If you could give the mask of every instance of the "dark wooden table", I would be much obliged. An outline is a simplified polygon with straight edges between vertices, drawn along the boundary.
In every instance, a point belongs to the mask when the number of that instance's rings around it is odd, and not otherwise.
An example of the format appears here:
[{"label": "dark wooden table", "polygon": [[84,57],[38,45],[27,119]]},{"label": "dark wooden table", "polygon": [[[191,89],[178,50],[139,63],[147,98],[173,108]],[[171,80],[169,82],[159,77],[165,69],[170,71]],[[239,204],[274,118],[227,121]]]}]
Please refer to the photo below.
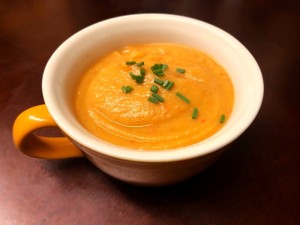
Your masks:
[{"label": "dark wooden table", "polygon": [[[210,0],[205,1],[191,0],[158,1],[152,0],[127,1],[107,0],[88,0],[82,1],[60,0],[30,1],[14,0],[0,0],[0,7],[0,225],[39,225],[43,224],[64,225],[76,225],[80,224],[95,225],[103,224],[158,225],[174,224],[229,225],[282,225],[300,224],[300,99],[300,12],[299,1],[247,0]],[[85,159],[61,160],[53,161],[30,158],[17,151],[12,142],[11,131],[14,120],[21,111],[32,106],[43,103],[41,88],[41,82],[44,66],[54,50],[67,38],[82,28],[99,21],[116,16],[128,14],[154,12],[178,14],[200,19],[213,24],[229,32],[243,43],[252,53],[259,63],[264,77],[265,87],[265,95],[261,110],[253,124],[223,156],[210,168],[192,179],[177,185],[160,188],[144,188],[128,185],[111,178],[97,169]]]}]

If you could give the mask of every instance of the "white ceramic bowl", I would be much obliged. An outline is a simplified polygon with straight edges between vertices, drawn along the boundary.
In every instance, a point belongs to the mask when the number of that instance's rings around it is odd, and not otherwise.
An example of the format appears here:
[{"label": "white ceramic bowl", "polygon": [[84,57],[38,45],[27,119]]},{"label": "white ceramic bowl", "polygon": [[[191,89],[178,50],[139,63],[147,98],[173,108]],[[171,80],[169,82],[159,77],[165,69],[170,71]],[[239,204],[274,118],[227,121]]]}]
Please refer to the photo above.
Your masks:
[{"label": "white ceramic bowl", "polygon": [[[211,164],[222,151],[245,131],[255,118],[261,106],[263,95],[263,81],[261,72],[256,61],[246,48],[237,40],[229,34],[222,30],[205,22],[190,18],[180,16],[164,14],[136,14],[109,19],[90,26],[80,31],[69,38],[54,52],[47,65],[44,72],[42,86],[45,103],[50,113],[57,124],[70,139],[84,152],[88,159],[104,172],[118,179],[134,184],[155,186],[175,183],[186,179],[198,173]],[[223,128],[214,135],[201,142],[182,148],[164,151],[140,151],[128,149],[113,145],[98,139],[83,128],[74,115],[71,98],[72,100],[75,85],[84,71],[103,55],[109,52],[120,48],[128,44],[146,43],[147,42],[158,42],[179,43],[196,48],[208,54],[226,69],[233,82],[235,94],[235,102],[232,114]]]}]

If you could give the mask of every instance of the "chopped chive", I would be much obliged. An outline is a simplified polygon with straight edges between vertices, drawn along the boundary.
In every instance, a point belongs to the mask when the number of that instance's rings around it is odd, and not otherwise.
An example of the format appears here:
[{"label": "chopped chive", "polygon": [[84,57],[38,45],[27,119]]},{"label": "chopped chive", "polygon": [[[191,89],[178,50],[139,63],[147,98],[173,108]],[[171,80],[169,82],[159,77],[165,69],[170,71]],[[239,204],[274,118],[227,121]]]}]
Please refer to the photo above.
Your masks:
[{"label": "chopped chive", "polygon": [[156,85],[152,85],[152,87],[150,89],[151,92],[156,93],[157,93],[159,89]]},{"label": "chopped chive", "polygon": [[188,104],[190,103],[190,100],[180,93],[178,92],[176,92],[176,96],[177,96],[182,100]]},{"label": "chopped chive", "polygon": [[151,68],[151,69],[154,74],[158,76],[162,76],[164,75],[164,71],[167,69],[168,65],[166,64],[154,64]]},{"label": "chopped chive", "polygon": [[130,72],[129,75],[130,75],[132,79],[136,81],[136,83],[140,84],[144,82],[144,76],[136,75],[132,72]]},{"label": "chopped chive", "polygon": [[193,110],[192,114],[192,118],[195,119],[197,119],[199,110],[197,110],[199,109],[195,107]]},{"label": "chopped chive", "polygon": [[164,98],[159,95],[155,93],[152,93],[152,97],[156,98],[158,101],[163,102],[164,102]]},{"label": "chopped chive", "polygon": [[157,78],[155,78],[154,81],[156,84],[162,85],[163,84],[163,80],[161,80]]},{"label": "chopped chive", "polygon": [[167,80],[163,81],[163,83],[162,85],[165,89],[167,87],[170,82]]},{"label": "chopped chive", "polygon": [[173,88],[174,82],[169,82],[169,84],[164,88],[167,90],[171,90],[172,86]]},{"label": "chopped chive", "polygon": [[163,73],[163,71],[160,67],[159,69],[153,70],[153,73],[157,74],[158,73]]},{"label": "chopped chive", "polygon": [[140,76],[136,76],[138,77],[135,79],[138,84],[142,84],[144,81],[144,77]]},{"label": "chopped chive", "polygon": [[153,102],[151,103],[158,104],[159,102],[159,100],[151,96],[149,96],[148,101]]},{"label": "chopped chive", "polygon": [[160,69],[159,71],[153,71],[153,72],[156,76],[160,77],[164,75],[165,75],[164,72],[161,71],[160,73]]},{"label": "chopped chive", "polygon": [[144,64],[144,62],[143,61],[136,64],[138,67],[145,65]]},{"label": "chopped chive", "polygon": [[127,60],[126,65],[132,65],[136,64],[136,61],[128,61]]},{"label": "chopped chive", "polygon": [[128,93],[129,93],[134,89],[130,86],[122,86],[122,88],[121,88],[123,92],[127,94]]},{"label": "chopped chive", "polygon": [[151,67],[151,71],[152,69],[153,71],[159,69],[164,65],[160,64],[155,64]]},{"label": "chopped chive", "polygon": [[185,69],[179,68],[178,68],[175,70],[179,73],[184,74],[185,73]]},{"label": "chopped chive", "polygon": [[168,65],[167,64],[163,64],[161,68],[164,72],[168,67]]},{"label": "chopped chive", "polygon": [[222,114],[220,118],[220,123],[224,123],[225,122],[225,118],[226,118],[224,114]]},{"label": "chopped chive", "polygon": [[144,68],[141,68],[140,70],[140,74],[141,76],[145,76],[146,72]]}]

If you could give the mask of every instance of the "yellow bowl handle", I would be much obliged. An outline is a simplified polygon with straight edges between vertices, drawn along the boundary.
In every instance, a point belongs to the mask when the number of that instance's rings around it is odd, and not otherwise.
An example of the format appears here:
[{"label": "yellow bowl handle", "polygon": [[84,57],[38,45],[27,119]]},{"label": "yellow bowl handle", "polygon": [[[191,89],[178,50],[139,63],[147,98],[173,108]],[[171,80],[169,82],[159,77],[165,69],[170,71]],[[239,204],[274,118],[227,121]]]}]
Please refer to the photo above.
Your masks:
[{"label": "yellow bowl handle", "polygon": [[21,113],[17,118],[13,126],[13,136],[14,142],[18,149],[20,149],[23,153],[32,157],[48,159],[57,159],[77,157],[82,157],[84,156],[83,152],[72,143],[68,138],[64,137],[48,137],[35,134],[34,131],[35,131],[41,128],[50,127],[57,127],[55,122],[49,113],[45,105],[40,105],[28,109]]}]

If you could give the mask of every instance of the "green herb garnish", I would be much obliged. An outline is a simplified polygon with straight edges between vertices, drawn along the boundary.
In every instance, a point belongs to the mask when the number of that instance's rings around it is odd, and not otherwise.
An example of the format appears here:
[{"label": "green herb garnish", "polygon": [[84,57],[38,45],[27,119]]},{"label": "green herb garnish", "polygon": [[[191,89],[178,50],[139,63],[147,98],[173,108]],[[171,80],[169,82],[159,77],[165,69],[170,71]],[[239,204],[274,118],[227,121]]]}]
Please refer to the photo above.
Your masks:
[{"label": "green herb garnish", "polygon": [[166,87],[164,88],[167,90],[171,90],[171,89],[174,85],[175,83],[171,81],[170,81]]},{"label": "green herb garnish", "polygon": [[135,65],[136,63],[136,61],[128,61],[127,60],[126,65]]},{"label": "green herb garnish", "polygon": [[163,64],[161,68],[164,72],[168,67],[168,65],[167,64]]},{"label": "green herb garnish", "polygon": [[179,73],[184,74],[186,70],[181,68],[177,68],[176,71]]},{"label": "green herb garnish", "polygon": [[193,110],[192,114],[192,118],[195,119],[199,118],[198,117],[198,112],[199,112],[198,108],[195,107]]},{"label": "green herb garnish", "polygon": [[158,69],[161,69],[163,65],[164,64],[154,64],[151,68],[151,70],[155,70],[154,71]]},{"label": "green herb garnish", "polygon": [[164,98],[159,95],[155,93],[152,93],[152,97],[156,98],[158,101],[163,102],[164,102]]},{"label": "green herb garnish", "polygon": [[180,93],[178,92],[176,92],[176,96],[177,96],[182,100],[188,104],[190,103],[190,100]]},{"label": "green herb garnish", "polygon": [[145,76],[146,72],[147,71],[143,68],[140,69],[140,74],[141,76]]},{"label": "green herb garnish", "polygon": [[140,62],[135,65],[139,67],[144,65],[144,62]]},{"label": "green herb garnish", "polygon": [[167,80],[161,80],[156,78],[155,80],[154,78],[154,82],[165,88],[167,90],[171,90],[171,89],[175,83],[171,81]]},{"label": "green herb garnish", "polygon": [[164,75],[164,71],[163,73],[160,69],[156,71],[153,71],[154,74],[158,76],[159,76],[159,77]]},{"label": "green herb garnish", "polygon": [[225,118],[226,118],[224,114],[222,114],[220,118],[220,123],[224,123],[225,122]]},{"label": "green herb garnish", "polygon": [[159,102],[159,100],[158,99],[151,96],[149,96],[148,101],[153,102],[151,103],[158,104]]},{"label": "green herb garnish", "polygon": [[167,69],[168,65],[166,64],[154,64],[151,68],[151,69],[154,74],[158,76],[162,76],[164,75],[164,71]]},{"label": "green herb garnish", "polygon": [[151,92],[156,93],[157,93],[159,89],[156,85],[152,85],[152,87],[150,89]]},{"label": "green herb garnish", "polygon": [[132,72],[130,72],[129,75],[130,75],[132,79],[136,81],[136,83],[141,84],[144,82],[144,76],[142,75],[136,75]]},{"label": "green herb garnish", "polygon": [[134,89],[130,86],[122,86],[122,88],[121,88],[123,92],[127,94],[128,93],[129,93]]},{"label": "green herb garnish", "polygon": [[165,89],[167,87],[170,82],[171,81],[166,80],[162,82],[164,83],[162,85]]},{"label": "green herb garnish", "polygon": [[157,78],[155,78],[154,81],[154,83],[161,85],[162,85],[164,81]]}]

